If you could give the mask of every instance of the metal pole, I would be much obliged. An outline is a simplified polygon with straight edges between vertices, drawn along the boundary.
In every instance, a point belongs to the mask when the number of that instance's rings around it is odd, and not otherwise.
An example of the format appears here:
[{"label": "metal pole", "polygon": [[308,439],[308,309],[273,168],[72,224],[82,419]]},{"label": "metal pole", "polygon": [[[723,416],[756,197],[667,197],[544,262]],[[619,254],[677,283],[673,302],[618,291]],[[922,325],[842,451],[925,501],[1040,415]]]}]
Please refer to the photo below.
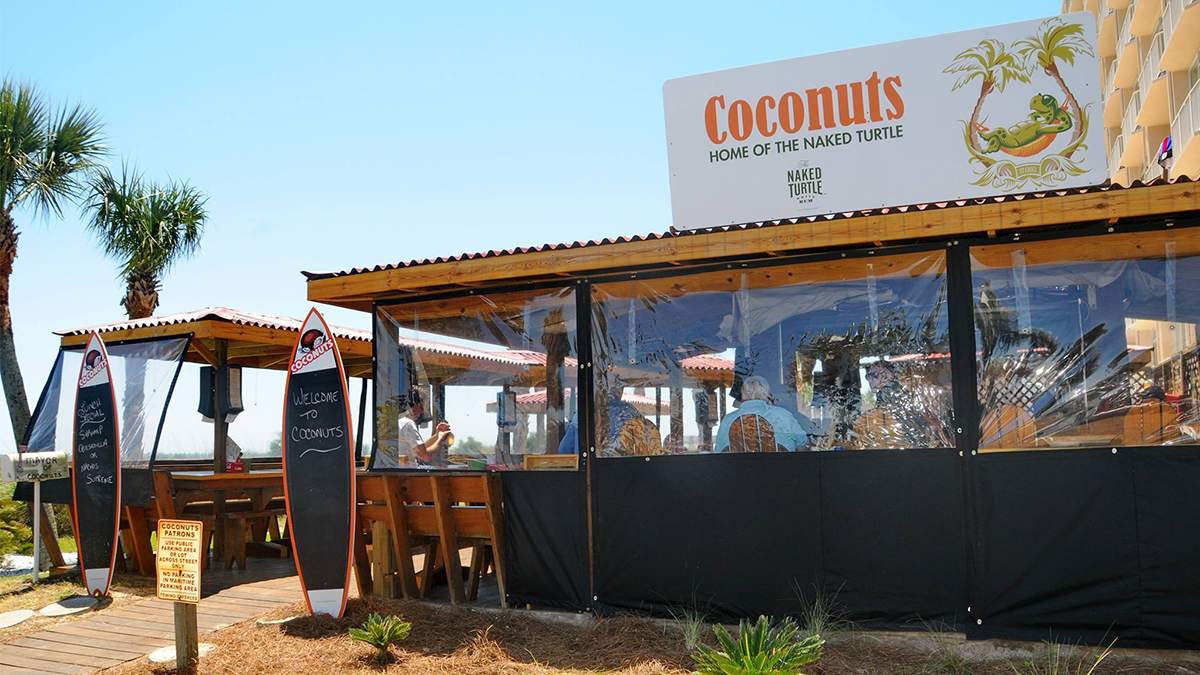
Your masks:
[{"label": "metal pole", "polygon": [[42,511],[40,489],[41,480],[33,480],[33,487],[34,502],[33,515],[33,549],[32,584],[37,584],[39,579],[40,567],[40,551],[41,543],[40,530]]}]

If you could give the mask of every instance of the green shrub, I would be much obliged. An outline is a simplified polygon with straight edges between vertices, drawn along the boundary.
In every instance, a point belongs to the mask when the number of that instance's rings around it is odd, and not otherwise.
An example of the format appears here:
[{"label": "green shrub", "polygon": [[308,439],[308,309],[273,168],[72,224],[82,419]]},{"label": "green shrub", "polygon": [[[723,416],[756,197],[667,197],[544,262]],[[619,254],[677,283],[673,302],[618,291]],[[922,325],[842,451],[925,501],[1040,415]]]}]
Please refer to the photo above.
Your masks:
[{"label": "green shrub", "polygon": [[15,483],[0,484],[0,556],[12,553],[28,554],[32,552],[32,532],[27,522],[26,505],[22,502],[11,501],[11,498],[15,487]]},{"label": "green shrub", "polygon": [[825,641],[820,635],[812,635],[797,640],[798,626],[789,618],[773,626],[767,617],[761,615],[753,625],[746,620],[740,621],[738,637],[735,641],[721,624],[714,627],[714,633],[719,644],[718,650],[701,644],[693,655],[698,671],[705,675],[753,675],[770,673],[791,674],[800,674],[802,667],[815,663],[820,659]]},{"label": "green shrub", "polygon": [[378,650],[376,656],[377,660],[382,661],[388,657],[390,646],[404,640],[409,636],[412,624],[397,616],[382,616],[377,613],[371,613],[361,627],[348,629],[350,636],[355,640],[369,644]]},{"label": "green shrub", "polygon": [[1052,643],[1044,643],[1043,658],[1027,661],[1021,668],[1013,667],[1014,672],[1020,675],[1093,675],[1099,667],[1112,653],[1115,639],[1102,649],[1064,649],[1063,645]]}]

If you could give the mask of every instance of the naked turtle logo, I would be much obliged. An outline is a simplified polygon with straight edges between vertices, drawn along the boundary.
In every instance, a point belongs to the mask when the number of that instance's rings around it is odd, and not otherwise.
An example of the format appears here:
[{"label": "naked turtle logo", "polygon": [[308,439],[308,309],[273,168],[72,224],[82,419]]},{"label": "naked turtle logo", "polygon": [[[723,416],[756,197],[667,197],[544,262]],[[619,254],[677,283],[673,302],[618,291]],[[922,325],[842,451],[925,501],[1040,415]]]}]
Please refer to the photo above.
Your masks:
[{"label": "naked turtle logo", "polygon": [[291,372],[296,373],[332,349],[334,343],[321,329],[313,328],[304,332],[297,347],[294,360],[291,366]]},{"label": "naked turtle logo", "polygon": [[[1054,187],[1088,171],[1081,165],[1089,121],[1089,106],[1082,108],[1062,75],[1060,63],[1073,66],[1080,55],[1094,56],[1094,51],[1081,24],[1065,22],[1060,16],[1042,21],[1033,35],[1006,44],[997,38],[986,39],[959,53],[943,72],[958,77],[950,90],[957,90],[975,81],[979,82],[980,90],[969,119],[961,121],[969,165],[976,172],[971,184],[1009,192],[1027,187]],[[989,126],[984,106],[993,93],[1001,94],[1000,101],[1029,100],[1025,116]]]},{"label": "naked turtle logo", "polygon": [[787,169],[786,174],[786,183],[789,198],[796,200],[799,204],[811,204],[825,195],[824,184],[824,171],[822,167],[813,165],[807,160],[802,160],[797,163],[796,167]]}]

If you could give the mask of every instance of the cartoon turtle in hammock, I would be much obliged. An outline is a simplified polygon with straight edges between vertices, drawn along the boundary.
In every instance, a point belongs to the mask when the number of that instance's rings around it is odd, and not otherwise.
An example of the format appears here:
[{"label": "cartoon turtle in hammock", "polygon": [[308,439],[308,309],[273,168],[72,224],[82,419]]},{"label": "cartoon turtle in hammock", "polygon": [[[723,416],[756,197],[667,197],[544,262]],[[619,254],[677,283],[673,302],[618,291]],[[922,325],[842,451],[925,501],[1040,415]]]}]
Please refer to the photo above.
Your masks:
[{"label": "cartoon turtle in hammock", "polygon": [[1057,135],[1072,128],[1072,120],[1066,107],[1060,107],[1056,98],[1047,94],[1037,94],[1031,99],[1028,119],[1006,128],[1002,127],[990,129],[976,123],[976,130],[983,143],[981,151],[987,155],[999,151],[1016,157],[1029,157],[1042,151],[1054,140]]}]

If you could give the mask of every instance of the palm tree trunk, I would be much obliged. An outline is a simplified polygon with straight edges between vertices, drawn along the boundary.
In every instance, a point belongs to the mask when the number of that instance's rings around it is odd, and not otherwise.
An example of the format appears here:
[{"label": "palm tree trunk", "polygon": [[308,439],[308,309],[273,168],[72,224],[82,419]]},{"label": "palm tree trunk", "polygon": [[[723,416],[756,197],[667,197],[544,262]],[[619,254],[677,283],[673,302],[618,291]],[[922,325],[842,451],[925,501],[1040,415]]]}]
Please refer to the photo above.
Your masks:
[{"label": "palm tree trunk", "polygon": [[972,148],[978,153],[982,154],[982,150],[979,144],[978,139],[977,125],[984,101],[993,88],[993,84],[991,80],[985,77],[981,85],[979,97],[973,111],[969,122],[968,137]]},{"label": "palm tree trunk", "polygon": [[[1062,90],[1065,96],[1065,101],[1071,113],[1076,117],[1071,140],[1071,145],[1078,141],[1083,132],[1083,112],[1073,94],[1061,76],[1056,64],[1052,63],[1044,69],[1045,73],[1054,79]],[[1072,147],[1062,154],[1069,158],[1076,148]]]},{"label": "palm tree trunk", "polygon": [[[146,423],[144,406],[147,371],[147,359],[132,356],[127,359],[126,368],[127,375],[125,388],[122,442],[124,463],[143,465],[151,461],[144,446]],[[143,271],[134,271],[126,275],[127,291],[122,303],[130,320],[151,317],[158,304],[158,280],[154,274]]]},{"label": "palm tree trunk", "polygon": [[10,213],[0,210],[0,382],[2,383],[16,445],[22,443],[30,420],[30,410],[24,384],[16,354],[12,325],[10,302],[10,281],[17,252],[18,233]]}]

